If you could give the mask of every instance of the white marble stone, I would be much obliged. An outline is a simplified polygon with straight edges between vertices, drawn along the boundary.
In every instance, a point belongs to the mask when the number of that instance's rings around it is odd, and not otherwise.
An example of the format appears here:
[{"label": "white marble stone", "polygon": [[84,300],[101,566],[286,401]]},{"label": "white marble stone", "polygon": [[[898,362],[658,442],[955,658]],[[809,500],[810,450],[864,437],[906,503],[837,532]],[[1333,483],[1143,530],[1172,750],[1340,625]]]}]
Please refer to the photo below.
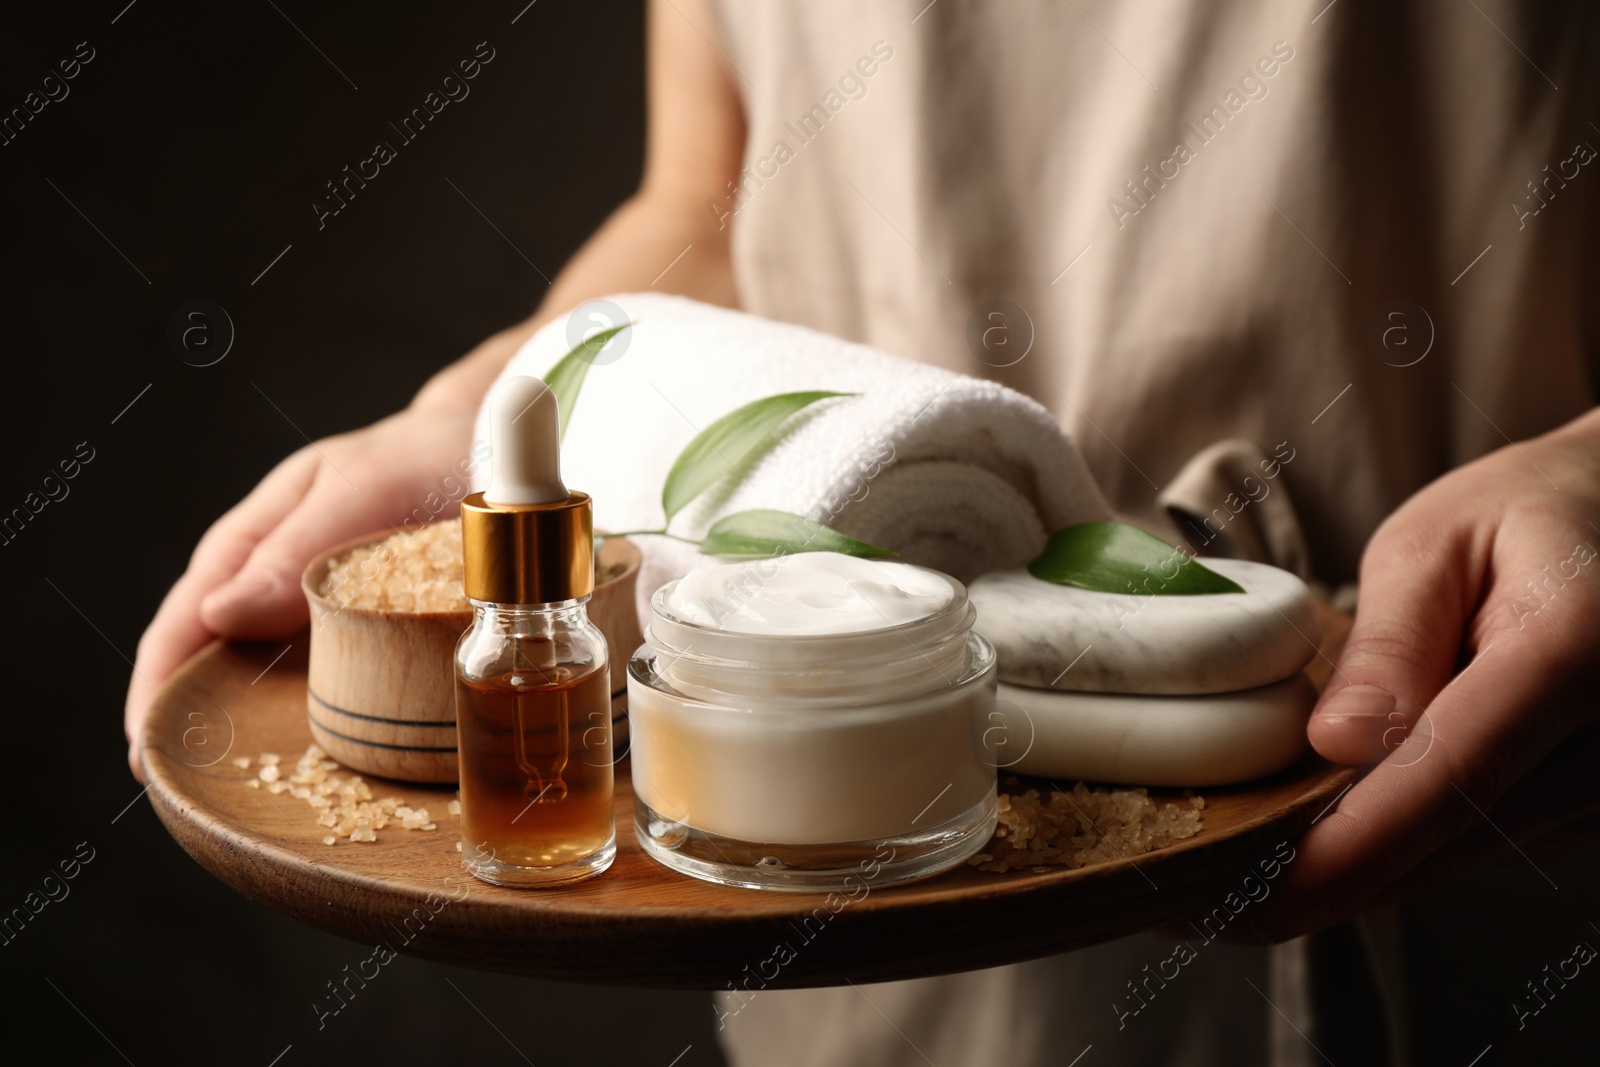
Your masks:
[{"label": "white marble stone", "polygon": [[1236,560],[1206,559],[1203,564],[1243,586],[1244,593],[1190,595],[1115,595],[1045,582],[1020,569],[987,574],[971,583],[968,594],[978,613],[976,627],[998,650],[1000,680],[1014,684],[1086,692],[1188,695],[1229,692],[1266,685],[1294,674],[1314,655],[1321,632],[1321,618],[1311,590],[1295,575],[1272,566]]},{"label": "white marble stone", "polygon": [[1189,697],[1058,692],[1000,684],[989,739],[1002,770],[1065,781],[1084,781],[1166,787],[1209,787],[1240,783],[1275,773],[1293,765],[1307,749],[1305,724],[1316,699],[1315,688],[1302,672],[1282,681],[1246,691]]}]

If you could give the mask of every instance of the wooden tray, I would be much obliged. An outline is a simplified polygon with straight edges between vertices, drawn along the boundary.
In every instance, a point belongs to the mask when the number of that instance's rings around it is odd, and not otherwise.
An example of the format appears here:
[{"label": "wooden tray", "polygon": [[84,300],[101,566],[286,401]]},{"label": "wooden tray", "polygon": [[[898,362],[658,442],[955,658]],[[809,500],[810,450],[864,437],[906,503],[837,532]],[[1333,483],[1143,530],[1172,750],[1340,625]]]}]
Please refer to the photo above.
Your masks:
[{"label": "wooden tray", "polygon": [[[612,868],[598,879],[555,890],[509,890],[477,882],[460,869],[459,818],[444,814],[454,790],[368,779],[376,796],[395,795],[431,811],[439,826],[433,833],[386,827],[375,843],[323,845],[313,810],[302,800],[247,787],[257,754],[276,751],[290,766],[312,741],[306,719],[304,637],[290,647],[215,643],[178,672],[155,701],[141,741],[154,809],[179,844],[208,870],[249,898],[297,919],[364,943],[469,966],[553,979],[661,987],[724,989],[751,981],[797,987],[904,979],[1015,962],[1094,944],[1209,911],[1280,841],[1298,836],[1352,781],[1356,772],[1310,759],[1287,774],[1238,789],[1207,789],[1202,833],[1159,852],[1076,870],[997,874],[963,868],[911,885],[876,889],[841,906],[842,897],[743,890],[703,883],[669,872],[642,853],[633,837],[633,794],[625,761],[617,770],[618,856]],[[1350,621],[1329,610],[1322,652],[1308,670],[1321,688]],[[249,771],[232,764],[240,754],[253,757]]]}]

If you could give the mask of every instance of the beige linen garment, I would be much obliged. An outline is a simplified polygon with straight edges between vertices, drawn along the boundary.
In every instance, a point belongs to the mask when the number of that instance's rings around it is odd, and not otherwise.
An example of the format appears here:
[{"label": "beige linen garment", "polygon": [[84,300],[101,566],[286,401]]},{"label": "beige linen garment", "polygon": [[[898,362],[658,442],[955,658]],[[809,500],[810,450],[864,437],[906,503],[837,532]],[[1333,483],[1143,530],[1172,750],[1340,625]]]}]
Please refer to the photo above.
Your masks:
[{"label": "beige linen garment", "polygon": [[[1077,440],[1118,512],[1200,548],[1263,556],[1336,586],[1353,579],[1365,538],[1407,496],[1451,467],[1569,420],[1593,405],[1600,376],[1595,303],[1599,128],[1596,10],[1589,5],[1429,2],[1244,3],[979,0],[719,0],[709,34],[735,67],[749,124],[744,181],[706,209],[732,227],[737,282],[745,308],[1018,387],[1050,407]],[[1171,988],[1119,1031],[1112,1004],[1165,947],[1140,938],[1031,964],[910,984],[760,995],[724,1020],[723,1040],[739,1064],[1065,1063],[1093,1041],[1093,1064],[1294,1061],[1309,1049],[1277,1045],[1265,996],[1294,1013],[1296,953],[1206,948],[1212,971]],[[1166,527],[1169,506],[1188,521]]]}]

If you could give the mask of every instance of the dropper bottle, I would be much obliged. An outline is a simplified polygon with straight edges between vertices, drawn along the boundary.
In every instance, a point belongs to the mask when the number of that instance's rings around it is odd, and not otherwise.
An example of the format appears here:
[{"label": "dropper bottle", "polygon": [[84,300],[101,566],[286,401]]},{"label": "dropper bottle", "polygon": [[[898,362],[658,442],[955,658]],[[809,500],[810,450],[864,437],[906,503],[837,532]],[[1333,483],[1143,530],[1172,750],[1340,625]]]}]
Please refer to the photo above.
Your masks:
[{"label": "dropper bottle", "polygon": [[594,586],[591,498],[566,489],[559,474],[558,403],[546,384],[538,378],[517,375],[498,383],[489,397],[492,477],[487,489],[462,500],[464,587],[475,617],[456,649],[456,693],[464,862],[474,877],[503,886],[544,886],[574,881],[604,872],[615,856],[609,669],[605,637],[589,620],[585,606]]}]

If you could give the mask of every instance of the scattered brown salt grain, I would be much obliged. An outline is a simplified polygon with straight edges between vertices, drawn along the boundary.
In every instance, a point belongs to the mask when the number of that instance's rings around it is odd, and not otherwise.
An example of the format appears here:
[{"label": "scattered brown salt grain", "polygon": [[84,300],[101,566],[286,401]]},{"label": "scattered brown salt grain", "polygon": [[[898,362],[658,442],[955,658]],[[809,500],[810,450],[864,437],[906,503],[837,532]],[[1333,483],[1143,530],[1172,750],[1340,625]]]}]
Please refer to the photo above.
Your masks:
[{"label": "scattered brown salt grain", "polygon": [[244,770],[249,767],[251,762],[250,758],[246,756],[233,758],[233,765]]},{"label": "scattered brown salt grain", "polygon": [[967,862],[980,870],[999,873],[1030,868],[1039,873],[1058,866],[1073,869],[1157,850],[1199,833],[1204,826],[1199,812],[1204,806],[1204,797],[1190,796],[1186,807],[1173,802],[1160,805],[1149,797],[1146,788],[1122,789],[1091,788],[1079,781],[1069,794],[1054,786],[1043,799],[1038,788],[1026,787],[1012,776],[1003,781],[999,799],[1000,816],[996,832],[985,851]]},{"label": "scattered brown salt grain", "polygon": [[[416,531],[400,531],[381,541],[354,549],[333,561],[318,588],[321,595],[342,607],[419,613],[467,611],[471,608],[463,592],[463,551],[459,519],[448,519],[427,525]],[[596,584],[620,575],[621,568],[602,568],[596,563]]]},{"label": "scattered brown salt grain", "polygon": [[313,743],[299,759],[288,779],[282,779],[279,758],[268,753],[260,757],[262,766],[257,777],[246,780],[247,786],[265,789],[276,795],[287,792],[291,797],[304,800],[317,813],[316,824],[332,832],[322,840],[325,845],[334,844],[339,837],[359,842],[376,842],[376,832],[393,822],[408,830],[432,831],[438,828],[425,808],[412,810],[397,797],[374,798],[370,788],[360,776],[340,777],[329,773],[342,768]]}]

